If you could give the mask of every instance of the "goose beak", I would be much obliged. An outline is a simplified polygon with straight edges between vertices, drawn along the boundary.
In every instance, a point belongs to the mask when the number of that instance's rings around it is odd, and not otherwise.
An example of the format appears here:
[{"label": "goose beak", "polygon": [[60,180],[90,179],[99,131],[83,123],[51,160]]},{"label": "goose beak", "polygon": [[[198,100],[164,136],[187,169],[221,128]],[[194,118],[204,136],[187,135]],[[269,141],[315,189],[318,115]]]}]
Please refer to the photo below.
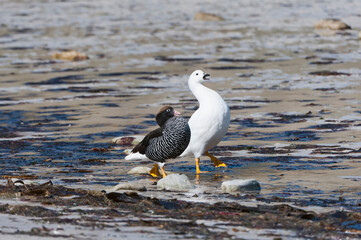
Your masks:
[{"label": "goose beak", "polygon": [[203,78],[203,80],[209,80],[210,74],[204,73]]},{"label": "goose beak", "polygon": [[174,111],[174,116],[178,116],[182,114],[181,113],[175,110]]}]

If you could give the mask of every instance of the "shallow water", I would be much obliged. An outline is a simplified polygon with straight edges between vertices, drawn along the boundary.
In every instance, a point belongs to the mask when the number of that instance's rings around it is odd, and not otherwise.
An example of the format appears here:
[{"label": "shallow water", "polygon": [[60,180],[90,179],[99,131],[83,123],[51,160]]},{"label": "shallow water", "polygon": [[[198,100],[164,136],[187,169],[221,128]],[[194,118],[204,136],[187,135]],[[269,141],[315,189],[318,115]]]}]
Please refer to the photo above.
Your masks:
[{"label": "shallow water", "polygon": [[[262,183],[262,191],[258,198],[267,200],[279,198],[304,206],[341,207],[360,211],[361,124],[360,105],[361,51],[357,33],[361,28],[360,1],[351,0],[342,5],[339,1],[294,1],[290,3],[282,1],[266,1],[261,4],[250,1],[223,1],[218,3],[199,1],[77,1],[44,1],[37,3],[30,1],[2,1],[0,39],[0,157],[1,161],[0,172],[2,176],[43,181],[50,180],[56,183],[95,189],[112,186],[122,181],[135,180],[144,176],[130,176],[127,172],[130,168],[140,165],[151,166],[151,162],[126,162],[123,150],[130,147],[115,147],[109,143],[113,137],[145,134],[155,128],[154,115],[162,104],[171,104],[189,118],[198,105],[187,86],[188,75],[195,69],[202,69],[212,76],[207,86],[218,91],[231,107],[231,126],[225,139],[212,151],[229,166],[226,170],[213,168],[205,156],[201,168],[210,172],[201,176],[199,185],[218,189],[223,180],[239,178],[255,178]],[[314,30],[313,26],[319,20],[330,17],[341,19],[351,26],[352,30],[331,34]],[[174,172],[184,172],[194,182],[195,176],[194,160],[190,157],[168,162],[167,169]],[[57,61],[51,60],[51,53],[71,49],[89,54],[90,60],[77,62]],[[194,21],[193,16],[200,10],[221,15],[226,20],[221,22]],[[102,148],[107,151],[95,151]]]}]

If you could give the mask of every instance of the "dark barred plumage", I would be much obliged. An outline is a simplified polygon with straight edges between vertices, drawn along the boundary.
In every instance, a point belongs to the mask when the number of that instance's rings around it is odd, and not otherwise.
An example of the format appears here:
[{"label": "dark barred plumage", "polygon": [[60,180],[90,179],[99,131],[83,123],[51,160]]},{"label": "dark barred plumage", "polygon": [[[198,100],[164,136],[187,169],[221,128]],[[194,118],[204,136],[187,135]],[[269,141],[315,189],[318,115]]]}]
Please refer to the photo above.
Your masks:
[{"label": "dark barred plumage", "polygon": [[175,158],[179,156],[187,147],[189,143],[191,134],[189,126],[186,120],[181,117],[174,116],[166,121],[166,122],[162,128],[162,136],[157,137],[149,139],[149,144],[144,152],[149,159],[160,162],[165,162],[166,159]]}]

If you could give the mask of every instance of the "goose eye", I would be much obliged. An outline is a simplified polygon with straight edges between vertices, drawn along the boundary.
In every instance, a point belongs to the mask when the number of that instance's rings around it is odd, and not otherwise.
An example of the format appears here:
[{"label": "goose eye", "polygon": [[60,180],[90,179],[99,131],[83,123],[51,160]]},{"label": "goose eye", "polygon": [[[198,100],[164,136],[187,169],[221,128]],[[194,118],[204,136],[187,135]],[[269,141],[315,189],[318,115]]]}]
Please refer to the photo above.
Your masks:
[{"label": "goose eye", "polygon": [[198,75],[198,73],[195,74]]}]

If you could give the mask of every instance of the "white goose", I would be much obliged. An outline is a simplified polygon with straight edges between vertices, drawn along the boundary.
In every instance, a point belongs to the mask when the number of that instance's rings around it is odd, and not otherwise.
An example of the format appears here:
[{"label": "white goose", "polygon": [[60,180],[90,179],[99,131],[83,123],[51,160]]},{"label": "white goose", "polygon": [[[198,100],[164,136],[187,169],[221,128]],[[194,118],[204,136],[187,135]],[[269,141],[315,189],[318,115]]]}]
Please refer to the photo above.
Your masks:
[{"label": "white goose", "polygon": [[[230,122],[230,111],[228,106],[219,94],[215,91],[202,85],[203,82],[209,79],[210,75],[200,70],[196,70],[189,76],[188,85],[190,89],[199,102],[199,107],[192,115],[188,123],[191,130],[191,138],[188,146],[184,152],[179,156],[181,157],[192,154],[194,155],[196,163],[196,172],[197,174],[201,173],[199,166],[200,158],[203,154],[210,157],[215,167],[226,167],[226,165],[207,151],[216,146],[223,138],[227,132]],[[127,160],[146,159],[146,156],[138,153],[133,153],[124,158]],[[150,172],[153,177],[155,172],[159,172],[156,165]]]},{"label": "white goose", "polygon": [[209,79],[210,75],[200,70],[196,70],[189,76],[188,85],[190,89],[199,102],[199,107],[193,114],[188,122],[191,130],[191,140],[186,150],[181,155],[181,157],[186,155],[193,154],[196,162],[196,174],[200,173],[199,165],[200,157],[204,154],[211,158],[214,166],[219,167],[221,166],[226,167],[226,165],[207,151],[214,147],[220,142],[227,132],[230,124],[230,111],[228,106],[219,94],[215,91],[202,85],[203,82]]}]

